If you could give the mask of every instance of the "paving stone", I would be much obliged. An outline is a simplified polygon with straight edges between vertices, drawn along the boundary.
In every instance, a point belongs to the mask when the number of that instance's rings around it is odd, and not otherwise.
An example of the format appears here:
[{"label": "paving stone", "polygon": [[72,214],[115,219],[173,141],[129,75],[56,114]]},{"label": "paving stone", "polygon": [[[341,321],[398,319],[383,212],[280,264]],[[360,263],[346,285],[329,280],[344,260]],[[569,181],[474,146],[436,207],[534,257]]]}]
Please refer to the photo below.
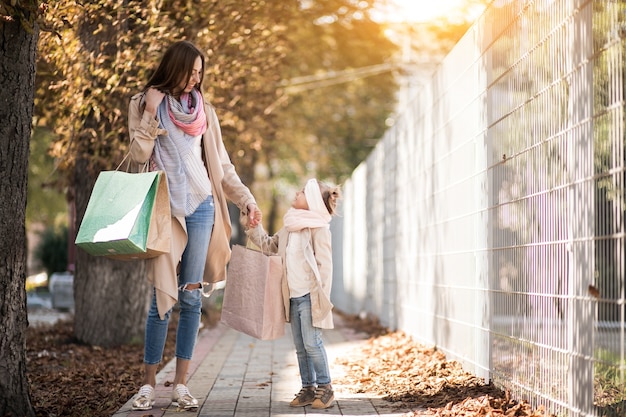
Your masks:
[{"label": "paving stone", "polygon": [[[301,387],[295,352],[288,325],[285,337],[272,341],[260,341],[220,324],[211,329],[203,328],[200,332],[187,383],[191,393],[199,400],[200,406],[197,410],[182,412],[171,404],[171,387],[166,385],[173,380],[175,369],[174,359],[159,372],[156,389],[157,401],[151,411],[131,411],[131,398],[113,417],[138,417],[149,415],[156,417],[244,417],[345,416],[359,417],[381,415],[388,417],[401,417],[407,410],[397,410],[390,408],[382,399],[359,394],[350,393],[338,386],[334,386],[336,401],[332,407],[322,410],[316,410],[309,407],[290,407],[289,404]],[[335,364],[336,358],[343,357],[366,339],[356,337],[349,329],[339,328],[331,330],[324,330],[324,340],[333,379],[342,375],[343,370]]]}]

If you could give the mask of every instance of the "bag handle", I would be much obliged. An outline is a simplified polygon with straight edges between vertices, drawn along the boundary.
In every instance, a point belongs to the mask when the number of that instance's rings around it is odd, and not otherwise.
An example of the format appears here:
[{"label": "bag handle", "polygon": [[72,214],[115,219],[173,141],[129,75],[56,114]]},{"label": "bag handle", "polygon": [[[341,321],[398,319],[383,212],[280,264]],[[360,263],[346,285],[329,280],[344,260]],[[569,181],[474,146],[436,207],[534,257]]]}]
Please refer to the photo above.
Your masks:
[{"label": "bag handle", "polygon": [[264,245],[264,240],[261,241],[261,245],[259,246],[254,247],[250,248],[250,242],[254,243],[250,237],[251,236],[247,236],[245,249],[258,250],[262,253],[268,256],[275,255],[275,254],[270,252],[269,248],[271,243],[267,243],[267,245]]},{"label": "bag handle", "polygon": [[[129,159],[130,154],[130,150],[124,157],[120,163],[115,170],[118,171],[124,162],[128,159],[126,170],[127,173],[130,169],[131,161],[131,159]],[[138,172],[140,173],[144,173],[148,172],[149,165],[149,161],[146,161],[141,168],[142,169]]]}]

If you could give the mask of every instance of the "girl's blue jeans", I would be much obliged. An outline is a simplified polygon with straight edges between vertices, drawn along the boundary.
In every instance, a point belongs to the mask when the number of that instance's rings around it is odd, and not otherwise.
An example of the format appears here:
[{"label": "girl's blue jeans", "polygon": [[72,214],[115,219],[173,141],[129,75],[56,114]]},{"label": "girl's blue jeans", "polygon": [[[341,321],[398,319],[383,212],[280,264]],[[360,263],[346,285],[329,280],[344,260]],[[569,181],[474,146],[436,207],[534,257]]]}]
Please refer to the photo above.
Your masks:
[{"label": "girl's blue jeans", "polygon": [[322,332],[320,328],[313,327],[312,322],[311,304],[310,293],[304,296],[290,299],[290,316],[291,328],[300,372],[302,387],[324,385],[330,384],[331,380],[330,375],[326,352],[322,339]]},{"label": "girl's blue jeans", "polygon": [[[180,312],[177,329],[175,354],[176,358],[191,360],[196,340],[200,322],[202,303],[201,297],[202,288],[189,290],[185,288],[186,284],[202,283],[205,263],[213,225],[215,212],[214,208],[213,197],[209,196],[193,213],[185,218],[188,238],[187,244],[182,256],[178,278],[178,301]],[[157,364],[161,362],[168,331],[168,324],[172,310],[167,312],[163,321],[159,316],[156,303],[156,290],[153,289],[151,305],[147,316],[145,332],[144,363],[149,364]]]}]

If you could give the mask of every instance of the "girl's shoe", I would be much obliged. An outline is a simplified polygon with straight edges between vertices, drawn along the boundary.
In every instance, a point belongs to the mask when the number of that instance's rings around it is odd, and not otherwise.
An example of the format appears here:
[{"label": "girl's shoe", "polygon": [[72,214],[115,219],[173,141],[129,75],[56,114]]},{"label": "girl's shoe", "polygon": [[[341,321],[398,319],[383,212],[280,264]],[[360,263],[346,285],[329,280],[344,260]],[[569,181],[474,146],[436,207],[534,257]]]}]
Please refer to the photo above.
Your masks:
[{"label": "girl's shoe", "polygon": [[186,386],[182,384],[177,384],[174,389],[172,393],[172,403],[179,408],[187,410],[190,409],[198,408],[198,400],[193,397]]},{"label": "girl's shoe", "polygon": [[314,402],[313,400],[312,404],[312,408],[317,409],[323,409],[331,407],[334,400],[334,392],[331,385],[329,383],[328,385],[320,386],[316,389]]},{"label": "girl's shoe", "polygon": [[314,386],[307,386],[309,387],[304,387],[297,393],[295,398],[290,402],[290,407],[303,407],[312,404],[315,398],[316,391]]},{"label": "girl's shoe", "polygon": [[141,387],[135,399],[132,404],[132,410],[151,410],[155,401],[155,393],[154,389],[151,385],[147,384]]}]

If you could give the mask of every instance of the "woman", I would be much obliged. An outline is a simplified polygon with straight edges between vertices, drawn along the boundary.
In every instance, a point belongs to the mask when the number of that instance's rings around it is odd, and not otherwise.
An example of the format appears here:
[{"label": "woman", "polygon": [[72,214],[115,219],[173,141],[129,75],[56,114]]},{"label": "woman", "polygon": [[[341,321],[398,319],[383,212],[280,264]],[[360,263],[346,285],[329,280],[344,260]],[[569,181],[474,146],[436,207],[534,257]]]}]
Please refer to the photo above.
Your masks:
[{"label": "woman", "polygon": [[201,87],[205,66],[204,56],[196,46],[187,41],[179,41],[170,46],[142,92],[132,97],[129,108],[130,153],[133,160],[140,164],[149,163],[152,170],[164,170],[167,176],[172,214],[172,239],[170,253],[149,260],[149,279],[153,285],[152,301],[146,322],[144,356],[144,375],[143,384],[132,404],[133,410],[150,410],[154,404],[157,367],[161,360],[167,335],[168,321],[175,303],[179,302],[180,314],[176,339],[176,373],[173,383],[172,402],[180,408],[193,409],[198,407],[198,401],[190,393],[186,385],[187,374],[200,324],[202,281],[214,282],[224,280],[230,253],[229,245],[231,229],[226,198],[234,202],[248,219],[249,225],[257,225],[261,214],[250,191],[240,180],[223,144],[218,120],[214,108],[202,98]]}]

